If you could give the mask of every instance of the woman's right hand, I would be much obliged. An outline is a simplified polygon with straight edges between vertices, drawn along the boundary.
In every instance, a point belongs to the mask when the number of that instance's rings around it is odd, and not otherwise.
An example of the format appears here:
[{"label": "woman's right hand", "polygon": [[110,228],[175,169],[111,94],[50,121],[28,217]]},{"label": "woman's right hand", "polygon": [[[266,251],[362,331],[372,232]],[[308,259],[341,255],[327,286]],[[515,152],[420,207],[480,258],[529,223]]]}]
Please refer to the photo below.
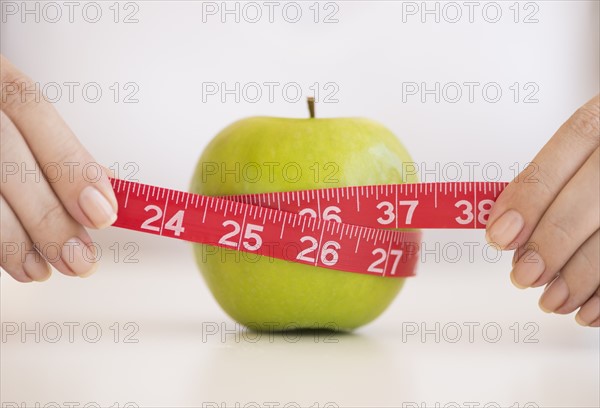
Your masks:
[{"label": "woman's right hand", "polygon": [[116,220],[117,204],[106,170],[96,162],[79,141],[51,104],[45,100],[32,80],[15,68],[4,56],[0,56],[0,147],[1,178],[0,191],[0,233],[1,237],[0,266],[19,282],[44,281],[51,275],[51,265],[67,276],[87,276],[93,272],[97,260],[96,249],[85,227],[102,228],[109,226]]}]

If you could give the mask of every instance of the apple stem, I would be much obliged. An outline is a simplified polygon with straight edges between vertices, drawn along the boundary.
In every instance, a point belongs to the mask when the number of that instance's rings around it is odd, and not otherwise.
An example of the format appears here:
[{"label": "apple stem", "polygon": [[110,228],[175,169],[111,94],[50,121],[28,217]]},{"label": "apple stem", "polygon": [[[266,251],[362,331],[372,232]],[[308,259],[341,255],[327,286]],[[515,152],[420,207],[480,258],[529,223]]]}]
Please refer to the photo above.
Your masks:
[{"label": "apple stem", "polygon": [[311,97],[307,97],[307,101],[309,110],[310,118],[315,118],[315,101],[314,97],[310,96]]}]

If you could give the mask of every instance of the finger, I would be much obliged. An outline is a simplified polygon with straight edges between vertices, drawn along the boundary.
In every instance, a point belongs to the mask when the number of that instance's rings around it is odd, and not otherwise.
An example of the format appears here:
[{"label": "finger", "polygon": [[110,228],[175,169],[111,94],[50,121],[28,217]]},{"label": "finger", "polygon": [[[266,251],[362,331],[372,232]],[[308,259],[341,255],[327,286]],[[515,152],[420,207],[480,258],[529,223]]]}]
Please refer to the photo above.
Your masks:
[{"label": "finger", "polygon": [[0,107],[11,119],[27,142],[36,160],[57,196],[74,219],[87,227],[102,228],[112,224],[116,219],[117,203],[107,175],[102,166],[95,162],[50,103],[40,96],[31,80],[19,71],[5,58],[0,55],[2,68],[0,71],[3,91],[0,100]]},{"label": "finger", "polygon": [[107,174],[107,176],[111,178],[115,178],[115,175],[113,170],[104,166],[102,166],[103,171]]},{"label": "finger", "polygon": [[600,246],[600,230],[598,230],[581,246],[562,269],[558,276],[545,290],[540,299],[539,305],[541,309],[548,313],[552,312],[562,314],[571,313],[586,302],[594,292],[600,285],[600,260],[598,254],[598,249]]},{"label": "finger", "polygon": [[528,254],[529,260],[517,261],[512,273],[514,281],[522,287],[532,286],[537,287],[549,282],[560,270],[583,243],[596,231],[600,228],[600,148],[596,150],[576,174],[563,189],[539,222],[527,245],[531,249]]},{"label": "finger", "polygon": [[20,282],[42,281],[47,280],[51,274],[51,269],[48,264],[35,249],[31,240],[27,234],[14,213],[4,198],[0,195],[0,212],[1,216],[0,231],[2,238],[0,261],[0,266],[10,275],[16,280]]},{"label": "finger", "polygon": [[2,241],[0,251],[0,266],[10,275],[16,280],[24,283],[34,281],[24,269],[21,250],[24,242],[30,241],[26,234],[22,229],[16,217],[4,199],[0,195],[0,230],[2,237]]},{"label": "finger", "polygon": [[599,327],[600,325],[600,287],[596,292],[580,309],[576,315],[575,319],[580,325],[584,326]]},{"label": "finger", "polygon": [[7,164],[16,164],[20,167],[33,170],[27,173],[9,175],[5,173],[0,184],[0,192],[10,206],[36,248],[56,269],[67,275],[87,276],[93,269],[95,262],[95,248],[90,249],[91,239],[83,227],[70,216],[56,196],[36,165],[35,160],[21,136],[10,120],[0,110],[1,132],[1,141],[0,158],[3,168],[7,168]]},{"label": "finger", "polygon": [[511,182],[502,193],[492,208],[489,218],[486,236],[487,240],[503,249],[513,248],[527,242],[544,213],[558,194],[599,145],[599,97],[596,96],[569,118],[535,157],[530,165]]}]

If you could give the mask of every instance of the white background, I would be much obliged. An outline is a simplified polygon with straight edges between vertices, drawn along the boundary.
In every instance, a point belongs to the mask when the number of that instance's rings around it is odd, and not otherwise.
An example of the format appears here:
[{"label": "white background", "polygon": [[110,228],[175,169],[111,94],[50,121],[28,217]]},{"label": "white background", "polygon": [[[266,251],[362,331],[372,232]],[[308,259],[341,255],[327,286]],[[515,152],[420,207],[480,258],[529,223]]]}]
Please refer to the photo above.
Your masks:
[{"label": "white background", "polygon": [[[474,179],[486,178],[480,170],[485,163],[499,163],[504,181],[513,178],[512,164],[528,162],[560,125],[579,106],[599,92],[598,1],[556,1],[520,2],[519,22],[515,23],[514,2],[498,2],[503,17],[495,24],[482,11],[487,2],[479,2],[470,23],[467,8],[461,1],[462,19],[450,24],[455,12],[445,2],[437,3],[442,13],[439,24],[430,16],[405,14],[410,2],[336,2],[338,23],[315,23],[310,1],[301,3],[302,17],[298,23],[287,23],[278,7],[270,24],[264,5],[262,19],[256,23],[203,15],[203,3],[151,1],[118,4],[120,22],[115,24],[113,2],[101,2],[102,18],[96,23],[86,22],[80,5],[69,22],[67,5],[59,1],[63,18],[53,24],[54,12],[40,3],[40,21],[21,13],[21,2],[1,2],[19,7],[17,15],[2,14],[1,52],[42,86],[56,82],[64,93],[55,106],[97,160],[126,174],[125,163],[136,163],[139,181],[186,190],[198,157],[206,143],[222,128],[241,117],[257,115],[305,117],[304,98],[293,104],[276,91],[273,103],[265,96],[257,103],[202,95],[202,83],[297,82],[307,97],[311,84],[337,83],[337,102],[317,104],[318,117],[365,116],[382,122],[402,140],[416,162],[443,168],[450,163],[478,162]],[[572,317],[546,316],[535,306],[540,290],[518,291],[509,285],[510,255],[488,263],[481,252],[484,242],[482,231],[428,232],[425,241],[432,244],[480,242],[473,261],[464,252],[458,261],[427,259],[385,316],[353,335],[337,337],[337,344],[317,342],[307,333],[297,344],[281,338],[254,343],[229,335],[223,343],[217,335],[203,341],[208,322],[236,328],[212,299],[195,268],[189,244],[115,229],[91,233],[103,246],[106,255],[98,274],[86,280],[55,277],[45,284],[18,285],[2,273],[1,321],[28,324],[54,322],[98,322],[104,330],[101,342],[21,342],[17,336],[1,343],[1,402],[97,402],[104,405],[134,401],[141,406],[200,406],[204,403],[292,402],[306,405],[331,401],[341,406],[397,406],[405,402],[435,404],[497,401],[501,405],[535,403],[540,406],[599,406],[598,332],[577,327]],[[486,102],[478,86],[473,104],[465,93],[458,103],[403,95],[403,82],[435,84],[474,82],[499,84],[503,93],[499,103]],[[465,330],[459,343],[416,336],[403,339],[410,324],[434,326],[455,322]],[[494,323],[502,328],[501,340],[495,344],[482,338],[466,341],[465,322]],[[136,344],[113,343],[109,325],[134,321],[139,327]],[[136,263],[114,262],[111,244],[137,243]],[[111,84],[136,83],[138,103],[122,103],[127,91],[122,89],[116,104]],[[522,331],[527,321],[535,324],[537,343],[514,342],[514,322]],[[83,84],[97,82],[104,93],[97,104],[86,101],[81,92]],[[537,103],[524,103],[525,83],[535,83]],[[80,82],[71,102],[65,82]],[[517,103],[510,88],[516,81],[522,87]],[[122,23],[124,16],[133,10],[138,23]],[[537,23],[522,22],[534,10]],[[320,3],[320,21],[327,10]]]}]

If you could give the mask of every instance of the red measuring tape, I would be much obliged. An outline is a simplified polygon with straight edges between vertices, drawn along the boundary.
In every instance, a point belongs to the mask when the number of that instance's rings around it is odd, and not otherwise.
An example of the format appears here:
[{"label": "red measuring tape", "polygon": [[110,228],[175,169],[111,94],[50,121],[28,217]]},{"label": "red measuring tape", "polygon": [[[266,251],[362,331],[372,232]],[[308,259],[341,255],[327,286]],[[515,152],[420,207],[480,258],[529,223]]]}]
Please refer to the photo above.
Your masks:
[{"label": "red measuring tape", "polygon": [[484,228],[493,203],[508,183],[504,182],[459,182],[403,184],[331,188],[327,189],[220,197],[205,196],[118,179],[111,179],[119,207],[117,219],[114,226],[183,240],[228,248],[330,269],[388,277],[405,277],[414,275],[414,268],[418,259],[420,231],[396,231],[391,228]]}]

